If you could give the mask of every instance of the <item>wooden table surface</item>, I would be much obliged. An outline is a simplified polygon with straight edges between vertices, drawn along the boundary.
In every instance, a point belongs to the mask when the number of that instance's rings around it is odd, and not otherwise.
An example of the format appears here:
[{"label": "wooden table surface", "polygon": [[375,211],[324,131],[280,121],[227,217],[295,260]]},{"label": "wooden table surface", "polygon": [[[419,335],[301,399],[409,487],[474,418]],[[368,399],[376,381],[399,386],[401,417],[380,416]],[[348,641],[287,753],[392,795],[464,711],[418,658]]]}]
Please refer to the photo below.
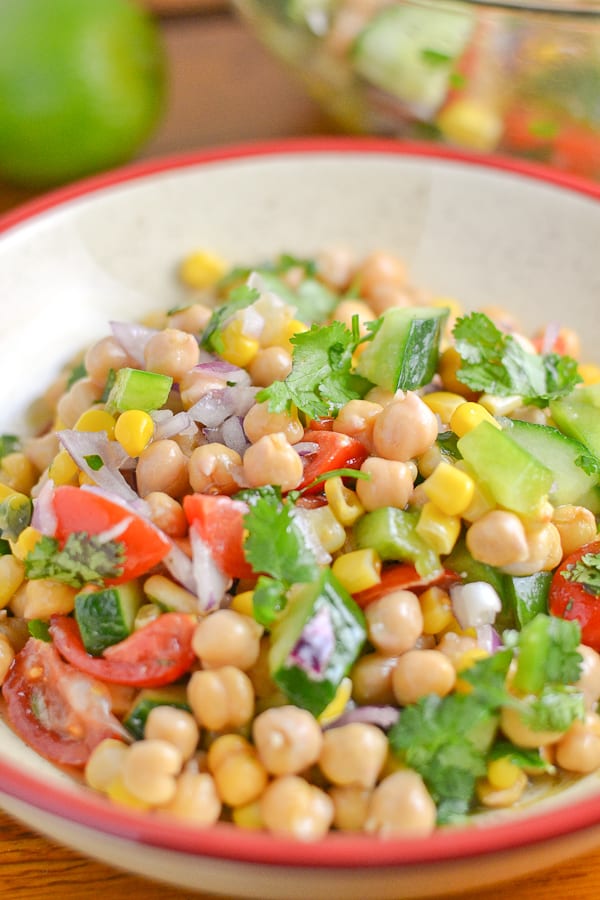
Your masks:
[{"label": "wooden table surface", "polygon": [[[225,0],[147,0],[149,6],[159,12],[170,64],[171,89],[169,106],[161,128],[141,154],[144,158],[225,143],[275,137],[332,133],[335,129],[282,68],[271,60],[228,10]],[[198,900],[209,896],[175,890],[115,870],[41,838],[0,812],[0,896],[33,900],[85,900],[102,895],[112,900],[129,900],[138,896],[150,900]],[[600,896],[600,851],[524,879],[464,895],[471,900],[560,900],[572,895],[581,900],[597,900]],[[0,183],[0,213],[34,196],[30,192]],[[440,892],[436,900],[444,900],[448,896]]]}]

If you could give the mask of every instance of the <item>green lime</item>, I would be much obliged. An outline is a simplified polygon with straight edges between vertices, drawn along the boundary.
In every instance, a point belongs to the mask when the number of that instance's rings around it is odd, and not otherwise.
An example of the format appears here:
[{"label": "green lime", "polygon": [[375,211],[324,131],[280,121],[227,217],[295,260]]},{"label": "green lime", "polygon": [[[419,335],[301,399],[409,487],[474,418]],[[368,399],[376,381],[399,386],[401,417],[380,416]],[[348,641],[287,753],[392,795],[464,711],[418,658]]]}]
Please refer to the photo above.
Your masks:
[{"label": "green lime", "polygon": [[150,134],[162,113],[165,90],[165,67],[159,32],[153,20],[137,4],[128,0],[0,0],[0,176],[16,183],[43,188],[118,165],[132,157]]}]

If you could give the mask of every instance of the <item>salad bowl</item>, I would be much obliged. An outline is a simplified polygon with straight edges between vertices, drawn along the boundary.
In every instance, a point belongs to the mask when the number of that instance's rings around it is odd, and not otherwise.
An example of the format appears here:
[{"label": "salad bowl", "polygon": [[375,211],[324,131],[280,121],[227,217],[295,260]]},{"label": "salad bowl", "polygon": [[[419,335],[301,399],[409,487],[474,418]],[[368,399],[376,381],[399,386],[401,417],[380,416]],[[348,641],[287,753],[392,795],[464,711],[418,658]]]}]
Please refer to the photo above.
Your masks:
[{"label": "salad bowl", "polygon": [[[30,430],[36,401],[64,363],[104,332],[107,320],[140,319],[157,309],[180,307],[186,295],[175,274],[181,259],[200,247],[234,264],[251,265],[285,252],[310,258],[327,245],[344,244],[360,255],[388,247],[406,262],[414,282],[443,297],[456,298],[466,310],[497,305],[517,315],[528,333],[549,322],[560,322],[580,334],[582,359],[597,361],[599,277],[596,246],[600,230],[600,189],[588,182],[529,164],[383,140],[335,138],[222,148],[135,166],[66,188],[7,215],[0,223],[0,295],[3,299],[3,325],[0,335],[0,382],[4,386],[0,433]],[[554,792],[513,809],[486,812],[465,825],[449,826],[426,837],[384,839],[338,832],[314,841],[299,841],[221,823],[204,829],[109,802],[65,769],[49,764],[24,744],[3,719],[0,723],[0,806],[27,825],[90,856],[174,886],[255,898],[346,896],[350,898],[423,897],[475,888],[527,874],[600,845],[600,779],[597,773],[570,780]]]}]

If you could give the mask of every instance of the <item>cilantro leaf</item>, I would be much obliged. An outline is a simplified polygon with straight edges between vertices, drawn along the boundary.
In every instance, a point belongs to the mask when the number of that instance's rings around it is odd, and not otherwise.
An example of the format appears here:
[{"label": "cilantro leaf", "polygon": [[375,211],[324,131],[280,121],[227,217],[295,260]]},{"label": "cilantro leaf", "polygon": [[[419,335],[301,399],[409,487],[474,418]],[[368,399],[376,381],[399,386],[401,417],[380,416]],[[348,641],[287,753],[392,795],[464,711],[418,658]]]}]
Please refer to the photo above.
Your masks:
[{"label": "cilantro leaf", "polygon": [[10,434],[2,434],[0,437],[0,459],[9,454],[19,450],[20,446],[20,439],[16,435]]},{"label": "cilantro leaf", "polygon": [[310,418],[318,418],[337,413],[349,400],[362,397],[370,387],[370,382],[352,372],[352,355],[357,344],[353,335],[340,321],[324,326],[313,325],[309,331],[295,334],[291,341],[293,348],[293,369],[283,382],[277,382],[257,393],[257,402],[268,401],[270,410],[274,412],[280,412],[290,408],[293,404]]},{"label": "cilantro leaf", "polygon": [[534,731],[552,731],[565,732],[576,719],[583,720],[585,716],[585,707],[582,693],[567,685],[547,685],[540,694],[523,702],[520,715],[525,724]]},{"label": "cilantro leaf", "polygon": [[301,530],[294,519],[292,506],[282,500],[279,490],[271,489],[257,491],[252,499],[249,491],[243,492],[242,496],[250,505],[249,511],[244,517],[244,527],[248,533],[243,547],[246,559],[257,573],[266,573],[283,584],[286,588],[295,583],[311,582],[318,576],[319,568],[314,555],[306,543]]},{"label": "cilantro leaf", "polygon": [[42,536],[25,558],[25,573],[27,578],[32,579],[50,578],[78,588],[91,584],[103,585],[105,578],[117,577],[122,574],[125,545],[121,542],[110,540],[106,541],[95,535],[89,535],[84,532],[75,532],[69,535],[61,550],[58,539],[46,536]]},{"label": "cilantro leaf", "polygon": [[502,396],[521,395],[526,403],[547,407],[549,401],[567,394],[582,380],[578,373],[576,361],[569,357],[551,353],[540,355],[527,352],[512,335],[503,334],[484,313],[476,312],[458,319],[453,331],[457,350],[463,362],[457,373],[458,379],[472,390],[483,391]]},{"label": "cilantro leaf", "polygon": [[49,632],[49,623],[41,619],[30,619],[27,624],[29,635],[37,639],[46,642],[51,642],[52,639]]},{"label": "cilantro leaf", "polygon": [[488,760],[493,760],[506,758],[521,768],[526,768],[540,772],[546,772],[553,775],[557,769],[543,756],[538,748],[525,748],[518,746],[507,740],[497,740],[492,747],[488,755]]},{"label": "cilantro leaf", "polygon": [[600,553],[586,553],[574,564],[568,566],[560,572],[565,580],[581,584],[586,591],[593,595],[600,596]]},{"label": "cilantro leaf", "polygon": [[583,453],[575,459],[575,464],[583,470],[587,474],[592,476],[596,475],[600,475],[600,459],[594,455],[588,452]]},{"label": "cilantro leaf", "polygon": [[582,660],[581,654],[577,650],[581,636],[581,629],[578,621],[566,620],[553,616],[539,613],[519,631],[506,631],[503,635],[503,643],[517,651],[517,666],[514,676],[514,686],[521,691],[534,694],[541,694],[545,686],[551,684],[562,685],[575,683],[580,675]]},{"label": "cilantro leaf", "polygon": [[260,298],[259,291],[242,284],[231,290],[227,302],[215,309],[202,336],[201,345],[206,348],[218,352],[223,351],[223,344],[220,332],[225,326],[227,322],[234,314],[250,305]]}]

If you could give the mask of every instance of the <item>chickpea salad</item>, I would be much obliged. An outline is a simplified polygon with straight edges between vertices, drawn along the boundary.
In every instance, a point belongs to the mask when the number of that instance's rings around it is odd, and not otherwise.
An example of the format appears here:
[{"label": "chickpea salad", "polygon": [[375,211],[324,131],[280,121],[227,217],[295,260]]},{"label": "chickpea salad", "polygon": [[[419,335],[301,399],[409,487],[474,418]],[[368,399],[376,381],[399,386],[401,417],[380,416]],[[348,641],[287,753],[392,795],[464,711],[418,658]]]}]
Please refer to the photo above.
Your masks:
[{"label": "chickpea salad", "polygon": [[339,246],[303,260],[287,254],[259,265],[230,268],[211,252],[199,251],[182,260],[179,273],[187,299],[179,308],[151,313],[143,323],[111,322],[106,334],[66,367],[37,404],[44,424],[34,438],[7,434],[0,437],[0,679],[5,719],[38,754],[80,776],[113,803],[206,827],[221,821],[301,840],[319,839],[334,829],[381,837],[430,835],[436,828],[465,824],[484,809],[503,808],[600,768],[600,537],[600,367],[580,362],[577,334],[554,323],[527,337],[509,314],[494,307],[464,314],[456,300],[434,296],[412,284],[403,260],[382,249],[361,258]]}]

